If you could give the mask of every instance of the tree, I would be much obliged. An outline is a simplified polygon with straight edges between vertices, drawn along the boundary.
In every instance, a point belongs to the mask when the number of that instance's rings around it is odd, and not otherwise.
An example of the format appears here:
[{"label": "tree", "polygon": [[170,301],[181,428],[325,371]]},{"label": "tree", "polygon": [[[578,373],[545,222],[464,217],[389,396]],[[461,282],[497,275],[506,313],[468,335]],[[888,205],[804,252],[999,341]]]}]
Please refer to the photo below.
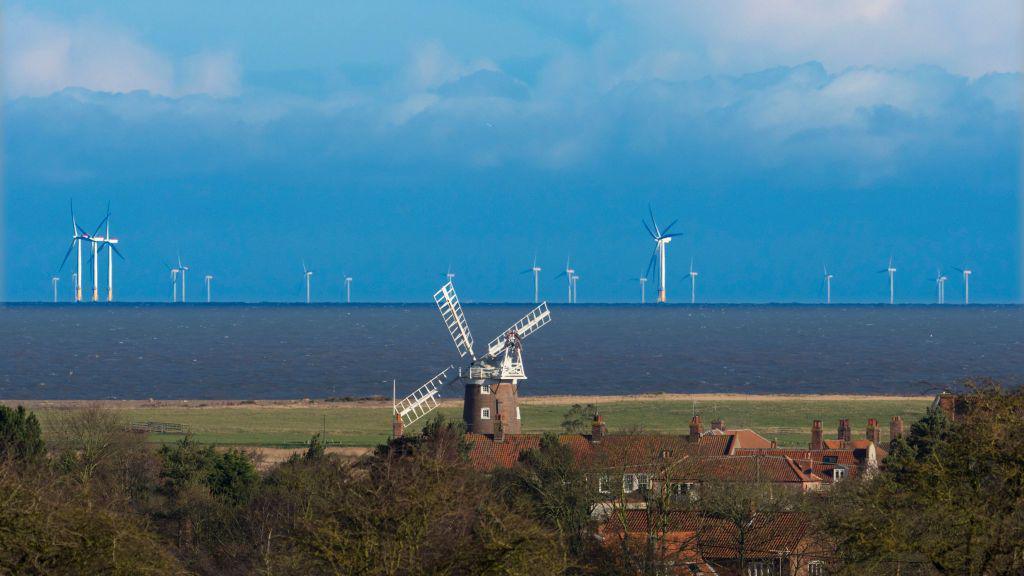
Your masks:
[{"label": "tree", "polygon": [[35,414],[29,412],[22,406],[12,409],[6,406],[0,405],[0,461],[11,460],[24,463],[36,462],[44,455],[45,449],[40,426]]},{"label": "tree", "polygon": [[580,405],[582,404],[575,404],[563,415],[562,428],[568,433],[583,433],[588,431],[591,424],[598,412],[597,407],[592,404]]}]

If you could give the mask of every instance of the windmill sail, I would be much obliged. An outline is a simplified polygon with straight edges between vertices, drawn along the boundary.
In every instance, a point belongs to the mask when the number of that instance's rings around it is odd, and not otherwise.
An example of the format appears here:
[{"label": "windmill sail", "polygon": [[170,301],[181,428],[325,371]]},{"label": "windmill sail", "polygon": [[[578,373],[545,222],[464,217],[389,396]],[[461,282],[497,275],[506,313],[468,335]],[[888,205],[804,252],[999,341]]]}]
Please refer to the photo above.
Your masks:
[{"label": "windmill sail", "polygon": [[401,417],[404,425],[408,426],[429,413],[438,406],[440,393],[439,387],[446,383],[447,372],[454,367],[449,366],[411,394],[397,403],[394,408],[396,413]]},{"label": "windmill sail", "polygon": [[509,328],[505,330],[496,338],[488,344],[488,356],[493,357],[500,353],[506,347],[507,337],[510,332],[514,332],[518,335],[519,339],[523,339],[539,329],[551,321],[551,316],[546,302],[543,302]]},{"label": "windmill sail", "polygon": [[465,357],[468,353],[474,360],[476,359],[473,349],[473,338],[453,285],[449,280],[434,296],[434,299],[459,353],[460,357]]}]

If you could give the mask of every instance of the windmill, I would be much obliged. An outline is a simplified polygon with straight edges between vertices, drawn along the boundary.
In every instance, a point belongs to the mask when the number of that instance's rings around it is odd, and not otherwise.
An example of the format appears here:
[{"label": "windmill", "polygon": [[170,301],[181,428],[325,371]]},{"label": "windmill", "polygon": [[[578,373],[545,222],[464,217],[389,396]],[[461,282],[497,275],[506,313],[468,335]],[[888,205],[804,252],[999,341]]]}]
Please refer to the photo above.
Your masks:
[{"label": "windmill", "polygon": [[212,281],[215,277],[213,275],[207,274],[204,278],[206,290],[206,302],[209,303],[211,302],[211,287]]},{"label": "windmill", "polygon": [[969,298],[969,283],[972,270],[968,268],[955,268],[962,274],[964,289],[964,304],[968,305],[970,301]]},{"label": "windmill", "polygon": [[698,274],[694,269],[693,264],[693,259],[691,258],[689,271],[688,275],[690,279],[691,287],[691,304],[695,304],[695,285]]},{"label": "windmill", "polygon": [[474,341],[453,284],[449,281],[435,293],[434,299],[443,321],[453,340],[460,358],[469,357],[470,362],[465,371],[461,367],[456,378],[448,379],[448,372],[454,370],[453,365],[446,368],[408,396],[394,404],[394,420],[403,427],[414,423],[437,407],[441,386],[461,379],[465,387],[463,416],[469,432],[493,435],[497,429],[504,433],[518,434],[522,428],[518,405],[518,382],[526,379],[522,359],[522,341],[552,320],[547,303],[543,302],[487,344],[487,352],[478,359],[473,348]]},{"label": "windmill", "polygon": [[452,271],[452,267],[450,263],[449,264],[446,272],[439,275],[446,279],[446,282],[452,282],[456,275]]},{"label": "windmill", "polygon": [[177,302],[178,284],[178,276],[181,271],[180,268],[170,266],[165,264],[169,271],[171,281],[172,291],[172,303]]},{"label": "windmill", "polygon": [[53,291],[53,302],[57,304],[58,298],[58,284],[60,280],[60,276],[53,276],[51,279]]},{"label": "windmill", "polygon": [[179,253],[178,256],[178,269],[180,273],[181,277],[181,302],[184,303],[186,302],[186,273],[190,268],[189,266],[183,265]]},{"label": "windmill", "polygon": [[823,279],[826,295],[826,304],[831,304],[831,282],[835,275],[828,273],[827,265],[823,265],[824,274]]},{"label": "windmill", "polygon": [[75,292],[74,302],[82,302],[82,242],[92,242],[92,236],[83,229],[77,223],[72,200],[71,205],[71,212],[73,227],[73,234],[72,241],[58,270],[62,270],[72,252],[77,248],[77,271],[73,273],[73,277]]},{"label": "windmill", "polygon": [[942,274],[941,270],[937,270],[937,274],[935,280],[937,288],[937,304],[944,304],[945,299],[944,296],[944,287],[945,283],[948,279],[948,277]]},{"label": "windmill", "polygon": [[124,261],[124,257],[117,248],[119,240],[111,236],[110,231],[110,208],[108,203],[106,216],[101,226],[106,225],[105,236],[93,236],[93,241],[94,247],[98,244],[98,249],[94,250],[94,257],[97,257],[104,249],[109,248],[108,254],[108,268],[107,301],[112,303],[114,298],[113,265],[113,256],[115,254]]},{"label": "windmill", "polygon": [[897,270],[893,264],[893,259],[890,255],[889,262],[887,268],[879,271],[879,273],[887,273],[889,282],[889,305],[894,304],[894,277]]},{"label": "windmill", "polygon": [[539,273],[541,272],[542,268],[537,265],[537,259],[535,255],[531,268],[522,271],[521,274],[525,274],[532,273],[534,282],[534,297],[533,302],[538,304],[539,296]]},{"label": "windmill", "polygon": [[568,290],[567,297],[567,303],[573,303],[574,299],[574,281],[573,279],[575,271],[570,264],[570,259],[568,256],[567,258],[565,270],[561,272],[554,278],[566,277],[567,281]]},{"label": "windmill", "polygon": [[303,259],[302,264],[304,272],[304,277],[306,297],[306,305],[311,303],[310,291],[310,287],[311,279],[313,272],[307,268],[305,261]]},{"label": "windmill", "polygon": [[681,235],[681,233],[670,233],[671,229],[678,220],[673,221],[663,230],[659,228],[654,217],[653,210],[649,205],[649,212],[651,220],[651,226],[644,219],[643,224],[650,235],[652,239],[656,242],[656,246],[651,258],[647,271],[647,275],[650,275],[651,270],[656,266],[659,273],[659,284],[657,301],[664,304],[667,300],[666,287],[666,247],[673,237]]},{"label": "windmill", "polygon": [[345,274],[344,281],[345,279],[346,299],[346,303],[351,303],[351,286],[353,278]]},{"label": "windmill", "polygon": [[576,303],[577,299],[578,291],[577,293],[578,283],[580,276],[577,274],[573,273],[572,278],[572,303]]},{"label": "windmill", "polygon": [[641,300],[641,304],[645,304],[646,294],[646,287],[647,277],[642,273],[638,279],[640,284]]}]

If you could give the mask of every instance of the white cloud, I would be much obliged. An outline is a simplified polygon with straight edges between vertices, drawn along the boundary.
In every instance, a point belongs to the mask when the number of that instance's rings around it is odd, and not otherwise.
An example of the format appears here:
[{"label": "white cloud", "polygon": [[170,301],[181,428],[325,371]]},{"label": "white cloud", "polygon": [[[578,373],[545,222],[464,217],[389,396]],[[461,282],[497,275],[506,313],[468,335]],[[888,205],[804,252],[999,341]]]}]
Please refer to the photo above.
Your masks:
[{"label": "white cloud", "polygon": [[46,95],[70,87],[78,87],[101,92],[121,93],[142,90],[168,96],[202,93],[218,96],[232,95],[237,92],[239,72],[234,57],[228,53],[206,53],[197,55],[179,63],[149,46],[128,31],[94,20],[64,22],[13,7],[4,14],[4,79],[7,97]]}]

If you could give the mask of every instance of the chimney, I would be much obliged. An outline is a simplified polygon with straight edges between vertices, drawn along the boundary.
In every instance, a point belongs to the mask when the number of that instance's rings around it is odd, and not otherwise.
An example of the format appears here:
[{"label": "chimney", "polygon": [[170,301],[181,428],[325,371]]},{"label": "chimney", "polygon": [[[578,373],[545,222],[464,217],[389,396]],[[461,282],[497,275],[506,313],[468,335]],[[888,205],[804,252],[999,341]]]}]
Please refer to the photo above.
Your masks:
[{"label": "chimney", "polygon": [[890,424],[890,440],[891,442],[904,437],[904,423],[901,416],[897,415],[892,417]]},{"label": "chimney", "polygon": [[593,419],[592,426],[591,442],[595,443],[599,443],[607,433],[606,427],[600,414],[596,414]]},{"label": "chimney", "polygon": [[811,439],[809,446],[809,450],[820,450],[824,449],[822,424],[821,420],[814,420],[812,424]]},{"label": "chimney", "polygon": [[719,418],[712,421],[712,430],[716,430],[720,431],[725,432],[726,430],[724,419]]},{"label": "chimney", "polygon": [[947,391],[943,391],[938,395],[933,403],[933,408],[937,408],[941,410],[950,421],[956,420],[957,412],[957,396]]},{"label": "chimney", "polygon": [[778,446],[777,440],[774,436],[771,441],[771,449],[776,449]]},{"label": "chimney", "polygon": [[395,418],[393,422],[392,433],[393,438],[399,438],[403,437],[404,433],[404,423],[399,413],[395,412],[394,416]]},{"label": "chimney", "polygon": [[701,419],[699,415],[694,415],[690,422],[689,429],[689,434],[688,439],[692,442],[697,442],[702,434],[703,430],[701,422]]},{"label": "chimney", "polygon": [[499,412],[496,416],[496,421],[493,428],[493,441],[497,443],[502,443],[505,439],[504,423],[503,422],[504,418],[503,414]]},{"label": "chimney", "polygon": [[877,419],[873,418],[869,418],[867,423],[866,432],[866,438],[876,444],[880,443],[880,429],[878,425]]},{"label": "chimney", "polygon": [[838,439],[845,443],[849,443],[852,439],[850,424],[848,419],[840,419],[838,427]]}]

